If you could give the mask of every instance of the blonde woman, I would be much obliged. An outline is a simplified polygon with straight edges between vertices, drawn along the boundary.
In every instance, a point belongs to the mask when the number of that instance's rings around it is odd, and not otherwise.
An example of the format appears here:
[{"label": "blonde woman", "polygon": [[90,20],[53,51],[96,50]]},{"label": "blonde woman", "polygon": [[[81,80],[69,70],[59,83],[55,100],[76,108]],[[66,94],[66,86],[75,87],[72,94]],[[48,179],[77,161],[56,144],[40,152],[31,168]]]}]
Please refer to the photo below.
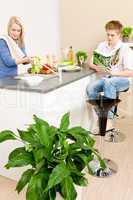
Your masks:
[{"label": "blonde woman", "polygon": [[13,76],[17,75],[17,69],[18,65],[23,64],[28,64],[31,62],[31,58],[26,55],[24,41],[24,33],[23,26],[20,19],[18,17],[12,16],[14,17],[11,17],[8,23],[8,35],[0,36],[0,78],[3,78],[9,76]]}]

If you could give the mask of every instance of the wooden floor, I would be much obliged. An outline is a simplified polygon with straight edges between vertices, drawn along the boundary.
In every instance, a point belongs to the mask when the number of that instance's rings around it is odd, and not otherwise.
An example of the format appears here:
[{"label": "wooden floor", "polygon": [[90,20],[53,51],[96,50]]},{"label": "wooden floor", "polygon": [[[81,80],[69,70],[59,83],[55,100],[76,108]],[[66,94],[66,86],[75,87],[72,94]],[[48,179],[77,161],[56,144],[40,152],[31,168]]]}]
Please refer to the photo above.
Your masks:
[{"label": "wooden floor", "polygon": [[18,195],[16,191],[15,190],[16,185],[16,181],[13,181],[2,176],[0,176],[0,200],[25,200],[25,194],[23,192]]},{"label": "wooden floor", "polygon": [[[114,175],[112,177],[106,178],[97,178],[89,176],[88,177],[89,183],[87,187],[83,188],[80,191],[79,196],[80,196],[78,200],[133,200],[133,91],[131,90],[126,93],[121,95],[122,102],[119,105],[119,112],[121,117],[126,117],[124,118],[117,119],[115,123],[116,127],[120,129],[125,136],[126,137],[124,141],[120,143],[112,143],[104,142],[104,157],[109,158],[114,161],[118,166],[118,172]],[[98,136],[97,137],[97,146],[100,150],[100,140]]]},{"label": "wooden floor", "polygon": [[[118,166],[118,170],[117,174],[111,177],[103,179],[104,178],[96,178],[88,175],[88,179],[89,183],[88,186],[81,189],[78,188],[78,195],[77,200],[133,200],[133,130],[133,92],[132,90],[123,95],[122,93],[122,101],[119,106],[120,116],[125,116],[125,118],[121,118],[116,121],[116,127],[117,127],[124,133],[126,137],[124,141],[120,143],[111,143],[105,142],[104,145],[104,156],[113,160]],[[14,191],[16,183],[16,182],[5,178],[0,176],[0,200],[25,200],[24,193],[23,193],[19,195]],[[97,148],[101,149],[100,148],[100,142],[99,137],[96,137],[97,143]]]}]

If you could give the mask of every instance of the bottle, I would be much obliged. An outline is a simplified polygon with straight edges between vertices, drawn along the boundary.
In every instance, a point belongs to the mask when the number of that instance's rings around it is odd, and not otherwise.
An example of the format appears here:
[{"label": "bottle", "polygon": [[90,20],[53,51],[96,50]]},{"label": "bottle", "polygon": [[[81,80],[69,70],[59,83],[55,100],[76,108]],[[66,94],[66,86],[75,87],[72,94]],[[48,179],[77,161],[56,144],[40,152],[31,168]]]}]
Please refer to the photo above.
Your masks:
[{"label": "bottle", "polygon": [[52,66],[55,68],[57,68],[57,62],[58,64],[57,57],[54,55],[52,55],[52,63],[53,61]]},{"label": "bottle", "polygon": [[72,46],[69,47],[68,56],[68,60],[72,62],[72,64],[74,64],[75,56]]},{"label": "bottle", "polygon": [[61,61],[66,61],[67,59],[66,52],[64,48],[61,48]]},{"label": "bottle", "polygon": [[52,57],[50,54],[47,54],[46,57],[46,64],[50,65],[52,67],[53,66],[53,62]]}]

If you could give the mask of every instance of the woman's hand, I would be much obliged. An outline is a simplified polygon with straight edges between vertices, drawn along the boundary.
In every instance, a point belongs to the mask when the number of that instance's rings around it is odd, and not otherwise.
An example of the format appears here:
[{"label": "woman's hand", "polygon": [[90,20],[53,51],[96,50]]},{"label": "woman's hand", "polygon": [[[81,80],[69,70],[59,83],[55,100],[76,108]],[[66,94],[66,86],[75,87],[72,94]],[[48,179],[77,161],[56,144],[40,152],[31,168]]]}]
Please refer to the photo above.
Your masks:
[{"label": "woman's hand", "polygon": [[32,58],[30,57],[24,57],[23,59],[23,63],[21,64],[28,64],[32,63]]},{"label": "woman's hand", "polygon": [[30,57],[26,57],[28,56],[21,58],[20,59],[16,59],[16,63],[17,65],[20,64],[27,64],[32,63],[32,60],[34,60]]},{"label": "woman's hand", "polygon": [[30,64],[34,64],[34,57],[30,57]]}]

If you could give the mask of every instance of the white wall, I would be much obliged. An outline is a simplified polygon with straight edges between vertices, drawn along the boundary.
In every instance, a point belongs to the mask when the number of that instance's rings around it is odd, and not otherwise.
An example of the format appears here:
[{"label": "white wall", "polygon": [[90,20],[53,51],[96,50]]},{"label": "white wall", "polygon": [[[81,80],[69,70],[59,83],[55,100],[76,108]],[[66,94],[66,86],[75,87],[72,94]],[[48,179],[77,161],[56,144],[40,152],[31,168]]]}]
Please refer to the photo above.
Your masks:
[{"label": "white wall", "polygon": [[42,55],[42,56],[48,53],[55,54],[59,52],[60,46],[59,21],[59,0],[36,0],[38,1],[30,0],[20,0],[22,1],[14,0],[4,0],[1,5],[0,14],[1,15],[0,20],[0,34],[4,34],[2,33],[6,31],[8,21],[11,16],[19,16],[22,20],[24,24],[25,32],[25,40],[28,53],[32,55]]},{"label": "white wall", "polygon": [[133,15],[132,17],[133,9],[133,1],[131,0],[122,1],[120,0],[113,0],[109,1],[105,0],[92,0],[94,1],[88,0],[60,0],[61,26],[61,46],[64,48],[68,46],[72,45],[74,49],[84,49],[91,50],[96,47],[97,43],[104,39],[105,35],[104,26],[106,22],[113,19],[116,20],[120,20],[124,25],[128,25],[133,26]]}]

